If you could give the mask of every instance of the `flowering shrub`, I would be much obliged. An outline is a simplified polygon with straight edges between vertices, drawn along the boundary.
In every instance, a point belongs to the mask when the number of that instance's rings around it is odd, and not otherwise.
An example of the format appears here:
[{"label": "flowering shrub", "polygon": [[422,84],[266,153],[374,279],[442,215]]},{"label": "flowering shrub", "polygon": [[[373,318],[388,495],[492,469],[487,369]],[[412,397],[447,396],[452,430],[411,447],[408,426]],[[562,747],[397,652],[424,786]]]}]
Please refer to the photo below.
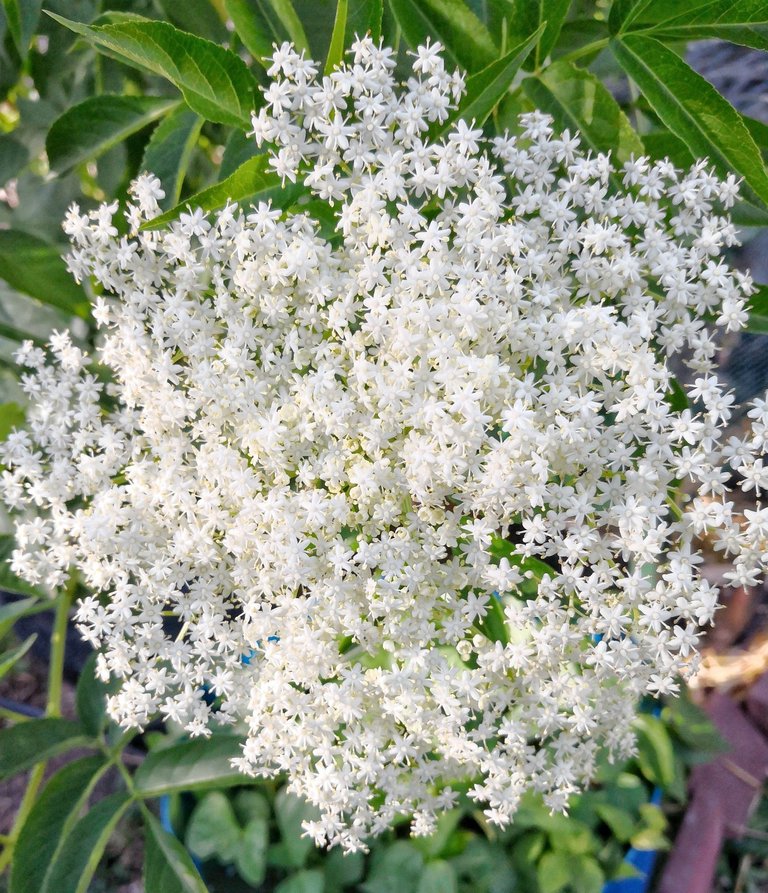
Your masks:
[{"label": "flowering shrub", "polygon": [[[349,62],[320,79],[317,66],[286,44],[276,50],[252,133],[283,180],[299,181],[333,211],[226,208],[211,219],[198,209],[161,229],[149,229],[164,193],[151,173],[133,182],[125,237],[115,203],[67,215],[71,272],[102,286],[93,313],[104,335],[96,353],[114,380],[104,386],[66,333],[52,336],[48,355],[28,342],[18,355],[31,405],[28,430],[11,434],[2,450],[4,500],[21,512],[12,569],[31,583],[59,587],[73,565],[94,594],[79,601],[76,620],[85,637],[102,648],[98,672],[121,681],[108,712],[124,728],[142,728],[157,712],[201,736],[215,723],[240,723],[247,734],[238,768],[254,774],[288,773],[291,789],[319,807],[322,817],[305,825],[315,840],[355,850],[407,812],[415,835],[431,834],[438,814],[456,803],[455,779],[477,779],[470,792],[492,823],[506,827],[528,789],[557,811],[593,776],[601,747],[622,758],[633,749],[632,723],[638,696],[677,691],[677,677],[695,670],[698,633],[713,617],[718,591],[699,576],[696,538],[706,532],[734,563],[730,582],[752,584],[765,567],[768,510],[758,508],[738,524],[729,498],[732,471],[759,494],[767,485],[768,401],[755,402],[748,434],[724,439],[733,401],[713,373],[716,328],[734,332],[745,324],[752,282],[718,257],[737,237],[726,212],[737,196],[736,178],[718,179],[702,161],[686,171],[638,156],[619,166],[537,112],[522,116],[519,135],[486,140],[470,123],[450,117],[465,88],[461,74],[447,72],[437,43],[419,47],[408,82],[397,85],[392,52],[365,38],[354,42]],[[674,388],[668,358],[680,354],[697,375],[685,401]],[[680,511],[672,498],[681,481],[696,492]]]}]

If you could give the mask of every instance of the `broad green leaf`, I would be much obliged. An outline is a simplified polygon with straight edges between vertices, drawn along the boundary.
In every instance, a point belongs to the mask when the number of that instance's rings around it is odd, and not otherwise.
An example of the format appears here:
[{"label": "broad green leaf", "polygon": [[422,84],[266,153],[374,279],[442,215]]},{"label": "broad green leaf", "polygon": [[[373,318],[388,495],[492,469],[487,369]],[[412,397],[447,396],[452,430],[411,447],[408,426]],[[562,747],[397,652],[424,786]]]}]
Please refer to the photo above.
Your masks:
[{"label": "broad green leaf", "polygon": [[188,168],[191,155],[198,138],[203,121],[201,117],[185,106],[181,106],[161,122],[153,133],[145,149],[141,167],[159,178],[165,192],[165,197],[160,204],[163,209],[168,209],[178,203],[183,182]]},{"label": "broad green leaf", "polygon": [[266,67],[265,60],[273,54],[273,43],[279,43],[284,37],[282,26],[268,0],[225,0],[225,7],[241,40],[248,51],[255,60]]},{"label": "broad green leaf", "polygon": [[15,402],[9,402],[0,404],[0,442],[4,442],[14,428],[21,427],[24,423],[26,415],[24,408]]},{"label": "broad green leaf", "polygon": [[571,2],[571,0],[509,0],[510,14],[508,26],[513,39],[517,41],[534,34],[539,35],[535,48],[525,66],[538,69],[549,55],[558,38]]},{"label": "broad green leaf", "polygon": [[148,811],[145,815],[145,844],[144,889],[145,893],[207,893],[207,889],[189,854],[175,836],[166,831]]},{"label": "broad green leaf", "polygon": [[37,638],[37,634],[31,634],[25,641],[15,648],[6,651],[0,654],[0,678],[6,675],[13,667],[27,652],[31,647]]},{"label": "broad green leaf", "polygon": [[231,862],[235,855],[241,830],[230,799],[221,791],[211,791],[197,803],[190,817],[185,834],[185,843],[188,850],[199,859],[205,861],[215,856],[223,862]]},{"label": "broad green leaf", "polygon": [[54,122],[46,138],[46,149],[51,168],[58,176],[81,162],[97,157],[130,136],[179,106],[178,100],[145,96],[100,95],[91,97],[70,108]]},{"label": "broad green leaf", "polygon": [[31,39],[36,29],[42,5],[42,0],[2,0],[8,27],[18,52],[22,59],[26,59]]},{"label": "broad green leaf", "polygon": [[654,160],[660,160],[667,158],[679,167],[684,168],[690,167],[696,159],[688,148],[678,137],[666,130],[660,130],[643,134],[642,140],[647,154]]},{"label": "broad green leaf", "polygon": [[38,237],[19,230],[0,230],[0,279],[4,279],[12,288],[49,305],[84,318],[89,315],[90,305],[84,291],[72,278],[58,249]]},{"label": "broad green leaf", "polygon": [[29,152],[26,146],[10,135],[4,133],[0,138],[0,186],[2,186],[17,175],[26,164],[29,158]]},{"label": "broad green leaf", "polygon": [[225,145],[217,180],[220,182],[235,173],[242,164],[257,155],[264,154],[263,150],[257,146],[254,139],[238,129],[232,129]]},{"label": "broad green leaf", "polygon": [[498,50],[488,29],[463,0],[389,0],[391,8],[402,31],[403,36],[413,50],[429,38],[433,41],[438,40],[445,46],[444,55],[449,66],[463,68],[472,73],[487,67],[498,58]]},{"label": "broad green leaf", "polygon": [[158,1],[166,17],[175,25],[183,30],[220,43],[226,42],[229,37],[225,24],[217,10],[220,4],[214,0],[162,0]]},{"label": "broad green leaf", "polygon": [[383,0],[350,0],[346,34],[345,46],[349,46],[356,35],[361,36],[369,34],[374,41],[378,41],[382,35]]},{"label": "broad green leaf", "polygon": [[245,129],[250,127],[250,115],[256,103],[256,81],[242,59],[234,53],[211,41],[180,31],[167,22],[151,21],[130,21],[98,26],[87,26],[50,13],[60,24],[80,34],[99,49],[106,49],[128,64],[148,70],[167,79],[181,91],[189,107],[208,120]]},{"label": "broad green leaf", "polygon": [[595,811],[600,818],[609,828],[611,832],[619,841],[624,842],[630,839],[635,829],[636,823],[635,818],[629,810],[610,803],[598,803],[595,807]]},{"label": "broad green leaf", "polygon": [[574,857],[571,866],[571,874],[570,883],[574,893],[601,893],[605,880],[604,873],[595,857],[584,855]]},{"label": "broad green leaf", "polygon": [[83,727],[89,735],[96,736],[100,735],[106,724],[106,696],[109,691],[109,687],[98,679],[95,672],[96,668],[97,654],[91,654],[88,659],[79,676],[76,689],[76,708],[78,717]]},{"label": "broad green leaf", "polygon": [[443,129],[447,128],[454,120],[463,119],[469,122],[474,121],[477,126],[482,126],[491,114],[498,103],[507,93],[517,72],[545,27],[542,23],[536,32],[513,47],[509,53],[486,68],[468,78],[466,84],[466,92],[458,108],[450,117]]},{"label": "broad green leaf", "polygon": [[337,847],[324,855],[323,864],[327,883],[332,889],[336,890],[340,887],[356,885],[363,878],[365,870],[365,857],[361,852],[346,853]]},{"label": "broad green leaf", "polygon": [[[10,630],[19,618],[54,608],[54,602],[47,598],[40,599],[33,597],[11,601],[0,606],[0,639],[4,637]],[[0,589],[7,591],[3,585],[0,580]]]},{"label": "broad green leaf", "polygon": [[672,783],[675,776],[674,753],[671,738],[663,723],[656,717],[645,714],[639,714],[635,719],[634,724],[637,735],[638,753],[636,759],[644,776],[651,782],[663,788]]},{"label": "broad green leaf", "polygon": [[236,202],[243,205],[271,199],[275,207],[287,207],[294,202],[302,190],[301,186],[294,184],[282,185],[280,177],[268,167],[270,158],[266,155],[257,155],[243,164],[229,177],[196,194],[175,207],[144,224],[143,229],[150,230],[161,228],[175,220],[183,213],[199,208],[206,212],[211,212],[223,207],[229,202]]},{"label": "broad green leaf", "polygon": [[66,835],[77,820],[82,807],[96,781],[107,767],[102,756],[91,756],[68,763],[51,777],[33,807],[21,830],[15,849],[11,870],[9,893],[56,893],[48,884],[53,863]]},{"label": "broad green leaf", "polygon": [[455,870],[449,862],[442,860],[435,860],[429,862],[425,865],[417,886],[417,893],[457,893],[458,887],[458,879]]},{"label": "broad green leaf", "polygon": [[[652,33],[660,39],[685,41],[715,38],[762,50],[768,50],[768,4],[763,0],[715,0],[699,8],[669,17],[655,26]],[[676,11],[673,3],[668,11]]]},{"label": "broad green leaf", "polygon": [[[9,534],[0,534],[0,590],[12,594],[42,597],[48,605],[52,607],[54,603],[52,599],[47,598],[46,594],[15,575],[10,569],[9,562],[15,547],[15,541],[13,536]],[[1,612],[7,608],[11,609],[10,605],[0,609],[0,624],[3,617]],[[15,607],[11,612],[11,616],[15,616]]]},{"label": "broad green leaf", "polygon": [[345,46],[345,39],[348,11],[348,0],[337,0],[337,4],[333,30],[324,69],[325,74],[329,74],[340,65],[343,58]]},{"label": "broad green leaf", "polygon": [[265,0],[274,12],[297,51],[309,54],[309,43],[302,22],[295,9],[291,0]]},{"label": "broad green leaf", "polygon": [[275,893],[323,893],[324,889],[324,876],[322,871],[318,869],[299,871],[278,884],[275,888]]},{"label": "broad green leaf", "polygon": [[14,775],[57,754],[88,743],[82,727],[79,723],[59,718],[43,718],[14,725],[0,730],[0,780]]},{"label": "broad green leaf", "polygon": [[381,847],[374,853],[366,880],[359,888],[366,893],[410,893],[414,891],[423,870],[424,860],[418,849],[408,840],[399,840],[388,846]]},{"label": "broad green leaf", "polygon": [[620,65],[640,89],[656,113],[666,126],[684,142],[697,157],[708,157],[720,174],[734,172],[745,179],[741,193],[745,199],[760,206],[768,203],[768,176],[758,148],[737,111],[703,78],[691,69],[679,56],[655,39],[637,34],[631,34],[611,41],[611,47]]},{"label": "broad green leaf", "polygon": [[258,887],[264,882],[267,866],[267,853],[269,842],[269,823],[267,817],[253,817],[242,830],[235,858],[235,863],[239,873],[252,887]]},{"label": "broad green leaf", "polygon": [[594,74],[563,60],[548,66],[539,76],[527,78],[523,83],[523,89],[537,107],[553,116],[556,128],[569,129],[572,134],[579,136],[583,144],[596,152],[611,153],[620,164],[634,155],[642,155],[644,150],[642,142],[622,110],[608,90]]},{"label": "broad green leaf", "polygon": [[128,792],[117,792],[98,802],[69,830],[50,869],[47,889],[48,893],[86,893],[108,841],[117,824],[133,801]]},{"label": "broad green leaf", "polygon": [[162,750],[150,753],[138,769],[134,777],[135,788],[142,797],[154,797],[177,791],[230,787],[245,783],[245,776],[232,767],[231,760],[242,756],[242,740],[238,736],[221,734],[207,739],[197,739],[184,742]]},{"label": "broad green leaf", "polygon": [[538,885],[541,893],[558,893],[568,885],[571,879],[571,868],[572,856],[564,851],[546,852],[541,858],[536,866]]},{"label": "broad green leaf", "polygon": [[293,794],[289,793],[283,788],[277,793],[274,803],[274,810],[282,841],[286,849],[292,867],[301,868],[313,846],[313,842],[306,834],[302,827],[302,821],[315,820],[319,814],[317,808]]},{"label": "broad green leaf", "polygon": [[651,0],[614,0],[609,13],[608,21],[609,29],[612,34],[619,34],[628,29],[630,25],[640,17],[649,4]]}]

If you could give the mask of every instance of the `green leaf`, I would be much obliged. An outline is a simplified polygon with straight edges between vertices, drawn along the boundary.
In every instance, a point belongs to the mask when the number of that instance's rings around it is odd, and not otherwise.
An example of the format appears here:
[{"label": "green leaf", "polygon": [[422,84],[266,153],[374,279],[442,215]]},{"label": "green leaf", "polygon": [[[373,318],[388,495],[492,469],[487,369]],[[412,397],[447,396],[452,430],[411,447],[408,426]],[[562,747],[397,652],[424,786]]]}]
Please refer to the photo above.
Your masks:
[{"label": "green leaf", "polygon": [[759,284],[757,287],[757,292],[751,296],[748,303],[749,319],[746,327],[746,331],[762,334],[768,334],[768,285]]},{"label": "green leaf", "polygon": [[[44,604],[49,607],[53,607],[54,601],[47,597],[45,593],[31,585],[14,574],[10,569],[9,562],[15,546],[14,536],[7,534],[0,534],[0,590],[8,593],[45,598]],[[0,609],[0,624],[5,616],[2,612],[8,609],[11,617],[24,616],[20,614],[16,615],[16,609],[8,605]],[[23,613],[35,613],[32,609]],[[39,610],[46,610],[45,606]]]},{"label": "green leaf", "polygon": [[754,204],[768,204],[768,177],[758,149],[737,111],[703,78],[691,69],[680,57],[653,38],[632,34],[611,41],[612,50],[623,69],[637,85],[664,124],[683,141],[697,157],[707,156],[721,175],[734,172],[744,178],[743,197]]},{"label": "green leaf", "polygon": [[365,893],[414,893],[423,869],[424,860],[419,850],[406,840],[399,840],[388,846],[378,849],[374,854],[367,880],[359,887]]},{"label": "green leaf", "polygon": [[571,877],[571,867],[572,857],[564,851],[550,852],[543,855],[536,866],[538,884],[541,893],[557,893],[569,884]]},{"label": "green leaf", "polygon": [[[4,637],[10,630],[19,618],[52,609],[54,605],[52,600],[45,598],[41,601],[36,598],[26,598],[18,600],[14,600],[0,606],[0,639]],[[0,589],[7,591],[3,585],[0,580]]]},{"label": "green leaf", "polygon": [[368,33],[375,42],[381,38],[382,30],[383,8],[383,0],[351,0],[349,7],[349,13],[347,23],[345,46],[349,46],[355,35],[363,36]]},{"label": "green leaf", "polygon": [[267,864],[267,851],[269,843],[269,825],[267,817],[253,817],[242,830],[235,857],[235,863],[239,873],[252,887],[259,887],[263,882],[266,874]]},{"label": "green leaf", "polygon": [[323,861],[327,885],[334,889],[357,884],[364,877],[365,867],[365,857],[361,852],[346,853],[338,847],[325,854]]},{"label": "green leaf", "polygon": [[606,878],[596,859],[588,856],[579,856],[574,858],[571,867],[571,876],[570,883],[575,893],[601,893]]},{"label": "green leaf", "polygon": [[434,860],[426,864],[419,880],[416,893],[457,893],[458,887],[458,878],[452,865],[444,860]]},{"label": "green leaf", "polygon": [[631,24],[641,15],[649,4],[650,0],[614,0],[609,13],[608,23],[611,34],[619,34],[628,29]]},{"label": "green leaf", "polygon": [[96,737],[101,734],[106,724],[106,696],[110,688],[99,680],[96,675],[97,654],[91,654],[79,676],[76,689],[76,708],[78,717],[83,727],[89,735]]},{"label": "green leaf", "polygon": [[166,18],[184,31],[190,32],[220,43],[226,42],[229,36],[224,22],[217,11],[219,4],[216,0],[168,0],[158,0]]},{"label": "green leaf", "polygon": [[643,144],[615,99],[595,75],[566,61],[560,61],[548,66],[539,76],[527,78],[523,83],[523,89],[539,109],[552,115],[556,127],[562,130],[567,128],[581,139],[582,144],[599,153],[611,152],[616,160],[623,163],[633,155],[640,156],[644,150]]},{"label": "green leaf", "polygon": [[328,52],[325,64],[324,73],[329,74],[341,64],[343,58],[345,46],[345,37],[348,12],[348,0],[337,0],[336,14]]},{"label": "green leaf", "polygon": [[275,889],[275,893],[323,893],[324,887],[324,876],[322,871],[318,869],[299,871],[281,882]]},{"label": "green leaf", "polygon": [[207,893],[207,889],[189,854],[176,837],[164,830],[154,816],[147,812],[144,817],[146,830],[145,839],[144,893]]},{"label": "green leaf", "polygon": [[486,607],[487,611],[485,615],[482,619],[475,622],[475,626],[489,639],[494,642],[498,641],[505,645],[509,643],[509,632],[506,625],[506,620],[504,606],[502,600],[496,596],[492,596]]},{"label": "green leaf", "polygon": [[29,149],[11,135],[3,134],[0,138],[0,186],[2,186],[17,175],[26,164],[29,159]]},{"label": "green leaf", "polygon": [[6,651],[0,654],[0,678],[6,675],[21,658],[25,655],[37,638],[37,634],[31,634],[25,641],[15,648]]},{"label": "green leaf", "polygon": [[600,818],[609,828],[612,834],[621,842],[625,842],[629,840],[633,833],[635,828],[635,821],[633,815],[628,810],[610,803],[598,803],[595,807],[595,811]]},{"label": "green leaf", "polygon": [[51,867],[67,833],[78,819],[79,814],[95,783],[107,767],[102,756],[91,756],[69,763],[52,776],[37,800],[22,827],[15,847],[11,871],[9,893],[57,893],[48,885]]},{"label": "green leaf", "polygon": [[542,23],[536,32],[516,45],[502,58],[467,79],[466,92],[458,108],[450,117],[442,129],[446,129],[457,119],[472,121],[479,127],[483,125],[499,102],[507,93],[517,72],[545,27]]},{"label": "green leaf", "polygon": [[638,764],[644,776],[651,782],[663,788],[671,784],[675,776],[674,751],[670,736],[661,720],[656,717],[646,714],[639,714],[635,719],[634,724],[637,735],[638,752],[637,757]]},{"label": "green leaf", "polygon": [[250,115],[256,103],[256,81],[242,59],[234,53],[211,41],[179,30],[166,22],[152,21],[130,21],[98,26],[87,26],[50,13],[56,21],[85,37],[99,49],[109,51],[128,64],[146,69],[169,80],[181,91],[189,107],[206,119],[214,122],[247,129],[251,126]]},{"label": "green leaf", "polygon": [[25,423],[26,413],[23,407],[14,402],[0,403],[0,442],[4,442],[15,427],[16,428],[20,427]]},{"label": "green leaf", "polygon": [[692,9],[681,12],[674,4],[670,4],[662,15],[662,20],[653,26],[652,33],[658,38],[671,41],[683,41],[715,38],[762,50],[768,50],[768,8],[764,0],[715,0]]},{"label": "green leaf", "polygon": [[283,788],[277,793],[274,803],[274,812],[281,836],[281,841],[284,845],[292,867],[299,868],[303,866],[306,859],[313,846],[312,838],[307,837],[301,822],[315,820],[320,816],[317,808]]},{"label": "green leaf", "polygon": [[217,856],[223,863],[232,861],[236,852],[241,828],[237,821],[232,804],[228,797],[220,791],[211,791],[199,801],[191,814],[185,835],[185,844],[193,855],[204,861]]},{"label": "green leaf", "polygon": [[153,133],[146,147],[141,165],[142,169],[152,173],[160,179],[166,195],[160,204],[163,209],[168,209],[178,203],[184,178],[188,168],[191,155],[197,141],[203,121],[201,117],[185,106],[180,106],[160,123]]},{"label": "green leaf", "polygon": [[535,49],[525,66],[538,69],[550,53],[558,38],[571,2],[571,0],[511,0],[510,6],[511,14],[508,24],[511,33],[516,40],[534,34],[539,35]]},{"label": "green leaf", "polygon": [[37,237],[19,230],[0,230],[0,279],[4,279],[12,288],[49,305],[84,318],[88,317],[90,305],[82,288],[77,285],[68,271],[58,249]]},{"label": "green leaf", "polygon": [[302,191],[302,187],[297,184],[288,184],[284,187],[279,176],[268,167],[270,159],[268,155],[257,155],[242,164],[235,172],[225,179],[205,189],[166,212],[145,223],[142,228],[146,230],[160,229],[175,220],[183,213],[199,208],[206,212],[211,212],[225,206],[229,202],[237,202],[242,205],[271,200],[275,207],[286,207],[291,205]]},{"label": "green leaf", "polygon": [[273,43],[279,43],[285,36],[281,24],[268,0],[225,0],[225,7],[237,34],[252,57],[266,68],[265,60],[273,54]]},{"label": "green leaf", "polygon": [[139,767],[134,777],[134,782],[137,792],[144,797],[154,797],[177,791],[230,787],[245,783],[245,776],[232,767],[231,760],[242,756],[242,740],[239,736],[220,734],[207,739],[197,739],[183,742],[150,754]]},{"label": "green leaf", "polygon": [[156,120],[180,104],[178,100],[145,96],[105,95],[90,97],[70,108],[54,122],[46,138],[46,150],[52,171],[59,176],[81,162],[97,157]]},{"label": "green leaf", "polygon": [[310,48],[304,28],[291,0],[265,0],[271,7],[280,23],[287,33],[289,39],[297,51],[309,54]]},{"label": "green leaf", "polygon": [[71,829],[65,838],[54,861],[51,866],[48,881],[48,890],[52,893],[86,893],[108,841],[117,824],[133,801],[128,792],[117,792],[96,803]]},{"label": "green leaf", "polygon": [[390,5],[405,39],[412,49],[426,42],[427,38],[440,41],[445,48],[444,55],[449,67],[461,67],[470,72],[476,72],[490,65],[498,57],[498,50],[488,29],[463,0],[390,0]]},{"label": "green leaf", "polygon": [[0,730],[0,780],[10,777],[26,769],[55,755],[82,745],[87,745],[88,741],[80,724],[69,720],[58,718],[44,718],[25,722]]},{"label": "green leaf", "polygon": [[36,29],[43,0],[2,0],[8,27],[20,57],[26,59],[31,39]]}]

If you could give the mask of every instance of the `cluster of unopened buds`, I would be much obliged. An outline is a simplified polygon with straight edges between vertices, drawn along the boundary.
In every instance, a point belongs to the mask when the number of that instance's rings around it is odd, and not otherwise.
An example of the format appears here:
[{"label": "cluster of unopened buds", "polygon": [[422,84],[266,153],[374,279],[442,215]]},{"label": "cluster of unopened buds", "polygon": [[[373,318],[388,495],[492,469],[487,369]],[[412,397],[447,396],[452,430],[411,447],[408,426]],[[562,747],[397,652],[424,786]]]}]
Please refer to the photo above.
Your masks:
[{"label": "cluster of unopened buds", "polygon": [[[147,173],[133,184],[126,237],[113,221],[116,205],[66,216],[72,274],[100,285],[93,315],[101,329],[97,360],[112,374],[106,387],[66,333],[52,336],[48,353],[27,344],[19,356],[30,401],[28,427],[11,435],[2,450],[4,500],[19,513],[13,569],[33,583],[57,588],[74,566],[93,593],[77,605],[82,634],[100,649],[99,672],[120,682],[109,712],[125,728],[144,726],[157,713],[202,736],[216,723],[233,724],[245,737],[240,765],[245,773],[286,773],[294,790],[320,808],[308,829],[316,840],[355,850],[405,812],[416,835],[431,832],[438,814],[456,803],[462,778],[491,823],[507,825],[526,791],[536,791],[556,810],[591,777],[603,749],[617,758],[633,750],[632,720],[641,695],[675,693],[679,677],[695,669],[700,630],[712,621],[719,591],[701,577],[697,539],[706,534],[733,565],[730,583],[751,585],[764,570],[768,551],[768,509],[735,517],[730,479],[759,494],[767,487],[768,402],[749,408],[750,430],[727,440],[733,400],[713,371],[717,331],[743,328],[752,282],[718,257],[737,237],[726,213],[738,191],[699,163],[687,172],[639,157],[619,167],[537,113],[522,116],[519,135],[486,140],[470,121],[443,127],[464,92],[462,75],[446,72],[438,44],[418,49],[409,81],[395,83],[393,52],[362,38],[344,66],[326,76],[287,44],[276,51],[263,107],[253,118],[253,135],[283,179],[300,182],[334,215],[317,221],[311,208],[228,207],[213,216],[193,211],[159,231],[139,228],[159,213],[160,181]],[[667,361],[683,352],[694,382],[682,400]]]}]

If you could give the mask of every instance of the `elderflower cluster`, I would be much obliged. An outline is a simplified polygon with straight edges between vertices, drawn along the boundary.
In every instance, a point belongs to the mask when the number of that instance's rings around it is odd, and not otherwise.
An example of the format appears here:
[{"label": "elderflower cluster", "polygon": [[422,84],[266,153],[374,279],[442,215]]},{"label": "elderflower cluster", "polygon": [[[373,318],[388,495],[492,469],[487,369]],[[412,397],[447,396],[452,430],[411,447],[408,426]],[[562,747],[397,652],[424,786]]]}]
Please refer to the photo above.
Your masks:
[{"label": "elderflower cluster", "polygon": [[[212,217],[196,210],[159,231],[138,228],[159,213],[160,183],[149,173],[133,183],[127,236],[115,221],[116,204],[66,216],[72,274],[101,285],[94,313],[103,334],[97,358],[112,374],[106,386],[66,334],[53,336],[48,354],[28,344],[19,355],[31,404],[27,430],[12,433],[2,450],[4,500],[20,513],[12,568],[31,582],[58,587],[74,565],[94,594],[78,603],[77,620],[85,637],[102,649],[99,671],[120,681],[108,711],[124,727],[141,727],[158,713],[201,735],[216,721],[244,730],[243,772],[287,773],[293,790],[320,807],[308,829],[316,840],[355,849],[405,812],[416,835],[432,831],[437,813],[455,804],[462,779],[491,822],[507,825],[525,791],[537,791],[556,810],[592,776],[601,749],[623,756],[633,749],[632,721],[639,695],[675,692],[677,677],[693,669],[700,630],[713,619],[718,590],[701,578],[697,539],[706,534],[733,563],[732,583],[754,584],[768,558],[768,509],[736,515],[730,489],[735,471],[746,490],[768,487],[760,456],[768,444],[768,401],[753,404],[750,431],[726,440],[733,399],[713,372],[714,341],[705,319],[731,332],[743,327],[752,283],[717,257],[737,236],[724,212],[736,196],[734,179],[718,180],[702,162],[686,172],[640,157],[619,167],[537,113],[522,116],[520,134],[487,142],[473,125],[449,119],[464,90],[462,76],[446,72],[438,45],[419,48],[409,81],[395,83],[393,53],[364,39],[354,45],[350,61],[326,77],[287,44],[276,51],[254,135],[281,177],[302,183],[317,198],[286,213],[263,203],[248,212],[231,205]],[[695,378],[685,407],[671,377],[667,358],[684,350]],[[680,511],[672,500],[681,481],[693,494]]]}]

